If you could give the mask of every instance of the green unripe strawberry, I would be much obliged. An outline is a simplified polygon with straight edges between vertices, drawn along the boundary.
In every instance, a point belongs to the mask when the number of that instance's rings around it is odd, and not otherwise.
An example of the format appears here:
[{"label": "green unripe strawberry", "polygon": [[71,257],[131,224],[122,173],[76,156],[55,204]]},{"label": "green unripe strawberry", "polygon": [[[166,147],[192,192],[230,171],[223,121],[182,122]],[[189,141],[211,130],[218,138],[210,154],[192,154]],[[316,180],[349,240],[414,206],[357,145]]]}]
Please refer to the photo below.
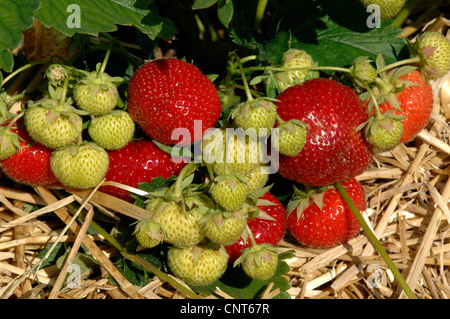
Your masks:
[{"label": "green unripe strawberry", "polygon": [[443,76],[450,71],[450,41],[440,33],[433,31],[426,31],[418,38],[419,47],[426,60],[425,70],[429,71],[430,77],[435,79]]},{"label": "green unripe strawberry", "polygon": [[233,175],[220,175],[215,178],[210,190],[211,196],[215,202],[225,210],[232,212],[236,211],[242,208],[242,206],[246,199],[249,192],[248,182],[237,176]]},{"label": "green unripe strawberry", "polygon": [[391,149],[398,145],[404,130],[401,118],[394,117],[390,116],[384,116],[378,119],[376,116],[372,116],[366,128],[366,138],[368,142],[372,145],[374,149],[374,153],[377,153]]},{"label": "green unripe strawberry", "polygon": [[249,193],[255,192],[259,190],[264,187],[267,183],[269,179],[269,173],[270,167],[267,165],[262,165],[257,167],[246,176],[248,181],[249,191]]},{"label": "green unripe strawberry", "polygon": [[243,251],[242,256],[237,259],[233,266],[240,264],[245,273],[250,277],[254,279],[261,280],[269,280],[275,274],[278,264],[278,252],[272,247],[268,245],[261,244],[257,245],[253,245],[247,248]]},{"label": "green unripe strawberry", "polygon": [[134,234],[137,240],[141,247],[146,248],[152,248],[156,246],[162,242],[163,238],[163,232],[160,225],[151,219],[149,220],[142,220],[138,221],[135,227]]},{"label": "green unripe strawberry", "polygon": [[45,77],[50,81],[48,82],[58,85],[68,76],[68,73],[64,66],[59,64],[51,64],[48,68],[45,73]]},{"label": "green unripe strawberry", "polygon": [[259,98],[254,100],[244,102],[237,105],[230,114],[232,119],[235,126],[240,127],[244,130],[251,128],[255,129],[257,134],[259,133],[259,129],[265,129],[264,135],[269,135],[271,129],[275,125],[277,113],[275,104],[267,98]]},{"label": "green unripe strawberry", "polygon": [[7,127],[0,126],[0,160],[3,160],[13,155],[20,147],[19,137]]},{"label": "green unripe strawberry", "polygon": [[72,145],[57,149],[53,151],[50,160],[50,164],[52,171],[58,180],[65,186],[78,189],[86,189],[95,187],[101,182],[105,175],[109,164],[109,157],[106,151],[92,142],[86,142],[79,145]]},{"label": "green unripe strawberry", "polygon": [[241,102],[241,100],[240,96],[235,94],[235,92],[233,88],[220,88],[218,91],[219,98],[221,103],[222,110],[225,110],[231,107],[233,107]]},{"label": "green unripe strawberry", "polygon": [[403,7],[406,2],[406,0],[360,0],[360,1],[366,8],[370,5],[378,5],[380,9],[380,18],[383,19],[391,19],[396,17]]},{"label": "green unripe strawberry", "polygon": [[366,82],[364,83],[369,84],[375,81],[378,75],[376,70],[367,57],[362,56],[355,59],[350,69],[350,73],[352,76],[352,80],[358,85],[363,88],[366,86],[361,81]]},{"label": "green unripe strawberry", "polygon": [[118,100],[118,92],[116,83],[121,82],[123,79],[116,77],[111,77],[105,73],[98,75],[98,71],[89,73],[75,85],[73,92],[74,99],[79,108],[90,113],[92,115],[98,115],[110,112],[117,104]]},{"label": "green unripe strawberry", "polygon": [[223,248],[215,249],[197,246],[182,248],[172,246],[169,249],[167,257],[168,265],[173,274],[191,286],[206,286],[212,284],[223,275],[227,268],[228,262],[228,255]]},{"label": "green unripe strawberry", "polygon": [[107,150],[117,150],[125,146],[133,138],[135,130],[135,124],[128,112],[121,110],[114,110],[108,113],[93,117],[89,126],[88,132],[93,141]]},{"label": "green unripe strawberry", "polygon": [[300,153],[304,146],[306,141],[307,133],[306,126],[303,122],[296,120],[290,120],[290,121],[283,123],[278,126],[278,141],[276,141],[276,136],[275,139],[274,148],[278,150],[280,154],[288,156],[296,156]]},{"label": "green unripe strawberry", "polygon": [[24,121],[27,131],[34,140],[52,149],[54,149],[65,146],[75,141],[79,138],[83,128],[83,119],[75,112],[77,112],[70,104],[59,105],[53,100],[45,98],[44,99],[33,104],[30,104],[24,115]]},{"label": "green unripe strawberry", "polygon": [[212,129],[206,133],[202,141],[203,155],[203,159],[206,163],[211,164],[213,170],[216,175],[233,174],[247,175],[262,163],[265,163],[264,152],[264,146],[255,132],[248,134],[244,134],[241,128],[236,129],[230,128]]},{"label": "green unripe strawberry", "polygon": [[222,212],[213,212],[206,215],[200,222],[200,224],[207,238],[211,241],[217,244],[226,246],[231,245],[237,241],[240,237],[246,225],[247,219],[245,215],[242,211],[232,212]]},{"label": "green unripe strawberry", "polygon": [[[306,51],[292,48],[284,53],[281,68],[291,69],[298,68],[306,68],[314,66],[314,61],[310,55]],[[294,85],[303,83],[306,80],[309,70],[285,70],[287,71],[278,72],[274,74],[276,80],[281,91],[283,91],[287,88]]]},{"label": "green unripe strawberry", "polygon": [[195,208],[189,211],[182,211],[180,205],[175,202],[168,203],[165,203],[154,220],[161,225],[164,233],[164,241],[178,247],[187,247],[195,245],[201,242],[205,236],[199,224],[199,221],[203,216],[199,210]]}]

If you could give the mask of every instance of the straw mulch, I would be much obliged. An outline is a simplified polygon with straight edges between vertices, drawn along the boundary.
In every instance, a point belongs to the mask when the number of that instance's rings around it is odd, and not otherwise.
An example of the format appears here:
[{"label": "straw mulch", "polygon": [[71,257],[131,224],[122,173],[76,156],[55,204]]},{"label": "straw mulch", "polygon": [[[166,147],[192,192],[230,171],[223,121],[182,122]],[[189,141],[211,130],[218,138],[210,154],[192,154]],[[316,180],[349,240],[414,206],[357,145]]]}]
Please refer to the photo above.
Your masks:
[{"label": "straw mulch", "polygon": [[[100,235],[86,235],[96,206],[118,222],[125,216],[137,219],[147,216],[145,211],[135,206],[94,190],[81,192],[68,190],[71,195],[61,199],[54,195],[57,190],[40,187],[29,188],[6,184],[0,186],[0,298],[45,299],[49,298],[90,299],[188,298],[188,296],[157,276],[144,287],[134,286],[119,272],[112,260],[118,252]],[[417,296],[426,299],[446,299],[450,297],[450,211],[448,204],[450,197],[450,144],[450,128],[446,123],[450,121],[450,74],[439,80],[431,83],[435,94],[435,107],[429,124],[412,143],[399,145],[391,151],[376,155],[372,167],[357,178],[365,188],[367,196],[367,220],[393,261]],[[301,247],[287,236],[279,245],[285,250],[293,250],[295,255],[286,261],[291,268],[286,277],[292,286],[287,292],[294,298],[383,299],[405,298],[387,266],[368,241],[367,237],[362,233],[344,245],[325,250],[314,250]],[[82,244],[101,266],[101,273],[82,280],[78,287],[71,288],[64,285],[68,267],[60,269],[55,266],[39,267],[47,256],[39,253],[57,243],[71,244],[72,248],[69,259],[73,258]],[[427,28],[447,33],[450,26],[450,21],[440,17],[427,24]],[[406,37],[423,27],[411,24],[404,28]],[[262,298],[270,298],[279,292],[268,287]],[[25,211],[31,205],[38,205],[39,209],[29,213]],[[224,292],[217,291],[218,295],[229,298]],[[79,207],[75,214],[69,207]],[[32,90],[32,80],[27,90]]]}]

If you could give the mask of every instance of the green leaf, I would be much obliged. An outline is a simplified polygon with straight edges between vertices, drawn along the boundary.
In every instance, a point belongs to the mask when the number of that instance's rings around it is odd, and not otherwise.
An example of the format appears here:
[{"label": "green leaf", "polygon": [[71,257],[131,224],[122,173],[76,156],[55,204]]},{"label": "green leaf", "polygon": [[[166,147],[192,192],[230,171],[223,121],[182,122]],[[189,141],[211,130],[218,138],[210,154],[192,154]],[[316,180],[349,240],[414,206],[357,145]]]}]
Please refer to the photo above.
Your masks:
[{"label": "green leaf", "polygon": [[168,186],[167,182],[165,178],[161,176],[153,178],[152,178],[151,182],[143,182],[138,184],[138,188],[147,192],[153,192],[159,189],[164,188]]},{"label": "green leaf", "polygon": [[6,71],[7,72],[11,72],[13,68],[14,63],[14,59],[12,54],[11,51],[7,50],[2,50],[4,51],[0,51],[0,69],[2,69]]},{"label": "green leaf", "polygon": [[264,48],[264,52],[260,55],[260,59],[270,62],[275,65],[281,65],[283,56],[284,53],[290,49],[291,34],[288,32],[280,32],[275,38],[271,39],[265,44]]},{"label": "green leaf", "polygon": [[199,9],[203,9],[208,8],[214,5],[218,0],[195,0],[194,4],[192,5],[192,9],[194,10]]},{"label": "green leaf", "polygon": [[20,1],[0,0],[0,5],[2,9],[0,12],[0,51],[9,49],[13,49],[19,46],[23,38],[23,34],[21,32],[31,26],[33,22],[32,13],[38,9],[40,4],[40,0],[24,0]]},{"label": "green leaf", "polygon": [[264,40],[261,35],[252,29],[230,29],[230,36],[234,43],[250,50],[255,51],[259,54],[265,53]]},{"label": "green leaf", "polygon": [[[355,57],[360,56],[366,56],[375,60],[379,52],[383,55],[387,63],[391,63],[395,62],[400,51],[404,48],[405,44],[403,39],[398,36],[402,33],[402,29],[391,26],[391,20],[382,20],[380,28],[376,28],[370,29],[366,23],[367,15],[362,10],[361,6],[358,2],[346,0],[341,2],[336,2],[325,10],[313,16],[295,28],[292,32],[297,41],[293,40],[292,47],[307,51],[319,65],[345,66],[351,65]],[[341,9],[345,6],[345,10]]]},{"label": "green leaf", "polygon": [[73,0],[47,0],[42,2],[41,8],[33,15],[46,26],[52,26],[66,35],[71,36],[77,33],[82,33],[96,36],[100,32],[108,32],[115,31],[118,25],[122,25],[133,26],[149,36],[153,40],[160,36],[167,40],[177,31],[171,20],[161,17],[148,9],[148,5],[153,1],[149,0],[144,1],[132,0],[98,0],[94,1],[86,0],[80,0],[74,5]]},{"label": "green leaf", "polygon": [[230,22],[231,22],[234,12],[234,8],[233,1],[231,0],[219,0],[218,3],[218,10],[217,8],[218,17],[220,21],[224,26],[228,27]]}]

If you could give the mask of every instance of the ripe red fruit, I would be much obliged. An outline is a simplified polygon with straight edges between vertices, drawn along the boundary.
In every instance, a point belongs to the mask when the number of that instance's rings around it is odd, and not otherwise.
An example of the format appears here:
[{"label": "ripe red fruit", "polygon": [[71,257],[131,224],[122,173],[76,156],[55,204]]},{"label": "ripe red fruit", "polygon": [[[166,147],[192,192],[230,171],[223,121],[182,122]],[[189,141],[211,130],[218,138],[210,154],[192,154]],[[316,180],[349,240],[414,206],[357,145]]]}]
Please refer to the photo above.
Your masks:
[{"label": "ripe red fruit", "polygon": [[359,98],[351,89],[333,80],[317,78],[305,82],[301,85],[295,85],[285,90],[277,99],[278,114],[285,122],[294,119],[304,122],[307,127],[307,135],[305,144],[301,152],[296,156],[291,157],[280,154],[279,161],[279,174],[286,178],[304,184],[315,186],[321,186],[330,185],[338,181],[343,181],[358,175],[365,171],[371,163],[373,154],[372,147],[368,144],[362,131],[356,131],[357,127],[368,119],[368,115]]},{"label": "ripe red fruit", "polygon": [[[176,144],[183,145],[188,145],[200,139],[206,129],[214,126],[219,118],[221,111],[221,105],[218,93],[215,87],[208,77],[203,74],[196,66],[178,59],[163,59],[150,62],[139,68],[130,80],[128,92],[128,111],[133,118],[150,137],[162,143],[170,145]],[[173,131],[180,128],[189,130],[190,138],[175,135],[172,140],[171,136]],[[201,131],[194,136],[194,120],[201,120]]]},{"label": "ripe red fruit", "polygon": [[[159,148],[153,141],[146,139],[141,140],[129,142],[126,146],[118,150],[108,152],[110,162],[108,170],[105,176],[106,181],[112,181],[132,187],[137,188],[139,183],[144,182],[150,182],[152,178],[161,176],[167,179],[172,176],[178,174],[186,163],[174,163],[169,154]],[[132,202],[133,200],[128,191],[124,189],[114,186],[109,185],[105,186],[101,186],[99,190],[122,199]]]},{"label": "ripe red fruit", "polygon": [[407,142],[413,140],[416,136],[425,126],[428,122],[430,118],[433,106],[433,94],[431,86],[426,83],[420,71],[416,70],[400,77],[397,85],[401,84],[401,81],[411,84],[410,82],[417,84],[408,86],[400,92],[395,94],[398,100],[401,111],[395,109],[395,108],[391,103],[387,102],[379,106],[381,112],[391,111],[395,110],[392,114],[403,115],[406,117],[402,120],[403,128],[403,133],[399,143]]},{"label": "ripe red fruit", "polygon": [[[359,231],[360,227],[359,223],[350,209],[338,191],[332,187],[318,194],[323,195],[323,204],[322,211],[311,197],[304,199],[308,201],[305,206],[300,205],[287,215],[287,229],[298,242],[303,245],[314,248],[330,248],[346,242],[354,237]],[[354,179],[349,180],[341,183],[358,209],[363,212],[366,208],[366,203],[364,190],[360,183]],[[297,208],[301,210],[304,207],[303,211],[298,212]]]},{"label": "ripe red fruit", "polygon": [[[21,119],[11,127],[11,131],[15,133],[19,136],[20,149],[16,151],[13,155],[1,161],[0,162],[0,166],[5,174],[7,176],[16,182],[27,185],[39,186],[45,186],[59,184],[59,183],[52,171],[50,165],[50,159],[52,152],[52,150],[39,143],[35,142],[29,135],[23,124],[23,120]],[[8,120],[1,125],[6,126],[9,122]]]},{"label": "ripe red fruit", "polygon": [[[268,192],[258,199],[268,201],[275,205],[257,205],[258,208],[262,210],[276,220],[263,219],[258,217],[247,220],[247,223],[254,237],[257,244],[266,243],[276,246],[284,236],[286,228],[286,215],[284,207],[276,197]],[[229,262],[232,263],[239,258],[243,249],[252,245],[249,237],[245,242],[242,237],[233,244],[225,247],[226,250],[229,255]]]}]

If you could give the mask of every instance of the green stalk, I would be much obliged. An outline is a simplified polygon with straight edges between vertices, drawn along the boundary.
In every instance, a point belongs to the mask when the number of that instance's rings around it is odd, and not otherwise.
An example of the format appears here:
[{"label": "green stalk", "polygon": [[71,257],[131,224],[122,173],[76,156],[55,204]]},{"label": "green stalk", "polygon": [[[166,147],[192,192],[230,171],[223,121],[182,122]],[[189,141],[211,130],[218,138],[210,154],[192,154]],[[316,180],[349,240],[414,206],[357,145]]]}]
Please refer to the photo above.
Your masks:
[{"label": "green stalk", "polygon": [[381,69],[376,71],[378,74],[384,72],[385,72],[396,67],[408,64],[412,64],[420,62],[420,58],[418,57],[414,57],[407,59],[398,61],[391,64],[387,65]]},{"label": "green stalk", "polygon": [[19,68],[10,74],[5,78],[4,79],[1,85],[2,88],[9,80],[10,80],[18,74],[23,71],[36,65],[45,64],[50,64],[50,62],[46,61],[37,61],[35,62],[29,63]]},{"label": "green stalk", "polygon": [[409,0],[396,17],[392,25],[393,26],[400,28],[404,22],[415,8],[417,5],[421,0]]},{"label": "green stalk", "polygon": [[69,80],[69,77],[66,77],[64,81],[63,88],[62,96],[61,97],[58,104],[59,107],[63,107],[66,101],[67,92]]},{"label": "green stalk", "polygon": [[248,227],[248,223],[246,223],[246,229],[248,233],[252,246],[257,246],[257,243],[249,226]]},{"label": "green stalk", "polygon": [[263,18],[266,8],[268,1],[269,0],[259,0],[257,6],[255,18],[255,23],[254,25],[256,30],[258,30],[260,28],[261,22]]},{"label": "green stalk", "polygon": [[184,178],[188,176],[196,170],[198,165],[194,162],[191,162],[185,166],[180,172],[174,185],[174,190],[172,194],[172,196],[176,199],[182,196],[182,191],[181,186],[184,179]]},{"label": "green stalk", "polygon": [[366,235],[374,247],[378,252],[394,275],[398,282],[405,292],[407,296],[411,299],[417,299],[415,295],[396,266],[395,265],[371,229],[366,222],[358,209],[350,197],[341,183],[337,181],[334,185],[341,195],[349,207],[361,226]]},{"label": "green stalk", "polygon": [[237,60],[241,76],[244,86],[247,98],[248,101],[252,101],[253,99],[249,85],[247,81],[240,57],[236,54],[235,55],[235,56]]},{"label": "green stalk", "polygon": [[251,67],[245,68],[242,70],[247,71],[264,71],[268,70],[275,71],[309,71],[313,70],[320,71],[327,71],[325,70],[334,71],[348,73],[350,73],[350,69],[338,67],[314,66],[311,67],[293,68],[269,67]]},{"label": "green stalk", "polygon": [[382,116],[382,114],[379,108],[379,106],[376,98],[369,86],[365,81],[361,81],[363,84],[365,88],[369,94],[374,104],[374,106],[376,110],[376,115],[379,120]]},{"label": "green stalk", "polygon": [[108,62],[110,56],[111,50],[111,41],[108,49],[109,50],[107,50],[103,61],[100,69],[97,75],[97,79],[98,77],[99,79],[104,72]]}]

